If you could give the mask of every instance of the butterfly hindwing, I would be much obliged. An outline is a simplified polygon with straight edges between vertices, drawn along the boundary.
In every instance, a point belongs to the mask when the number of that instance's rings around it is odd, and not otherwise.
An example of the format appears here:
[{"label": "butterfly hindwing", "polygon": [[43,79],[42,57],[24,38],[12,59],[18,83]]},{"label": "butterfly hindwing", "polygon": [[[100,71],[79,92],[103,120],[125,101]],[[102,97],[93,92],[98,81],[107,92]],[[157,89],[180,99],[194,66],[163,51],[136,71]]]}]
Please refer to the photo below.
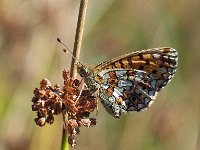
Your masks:
[{"label": "butterfly hindwing", "polygon": [[148,108],[155,98],[158,92],[162,88],[170,81],[174,74],[176,70],[178,57],[175,49],[171,48],[157,48],[153,49],[145,50],[128,54],[111,60],[103,63],[95,67],[94,71],[98,72],[97,75],[102,79],[97,81],[100,85],[99,94],[100,99],[105,108],[115,117],[119,117],[122,112],[131,111],[139,111]]},{"label": "butterfly hindwing", "polygon": [[120,116],[122,112],[131,111],[139,111],[144,110],[144,109],[149,107],[150,103],[150,102],[154,100],[157,92],[149,83],[148,81],[152,81],[151,80],[145,72],[138,70],[134,70],[112,69],[112,70],[105,72],[104,70],[104,74],[101,74],[103,79],[100,84],[99,95],[101,101],[104,106],[113,116],[118,117]]}]

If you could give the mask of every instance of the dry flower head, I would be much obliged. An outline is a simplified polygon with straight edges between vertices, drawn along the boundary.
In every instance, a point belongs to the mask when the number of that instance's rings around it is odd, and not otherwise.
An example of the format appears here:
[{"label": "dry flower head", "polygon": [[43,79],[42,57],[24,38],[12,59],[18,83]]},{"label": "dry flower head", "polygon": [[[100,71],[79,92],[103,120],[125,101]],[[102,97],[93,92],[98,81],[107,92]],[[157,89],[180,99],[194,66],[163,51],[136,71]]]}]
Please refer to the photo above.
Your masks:
[{"label": "dry flower head", "polygon": [[94,118],[90,118],[90,112],[94,111],[97,107],[97,100],[95,96],[91,95],[89,91],[84,89],[81,93],[81,82],[77,79],[73,79],[69,77],[69,72],[68,72],[64,70],[63,73],[64,85],[62,89],[61,89],[59,85],[57,84],[52,87],[50,82],[48,79],[44,79],[40,82],[40,86],[39,88],[35,88],[34,93],[34,97],[32,98],[33,106],[32,104],[32,109],[33,111],[37,111],[37,118],[35,118],[35,121],[37,125],[42,126],[40,127],[45,126],[46,123],[51,124],[54,122],[54,116],[57,115],[64,113],[64,114],[67,113],[68,118],[64,119],[64,124],[68,131],[68,141],[72,146],[73,148],[76,144],[75,137],[80,131],[80,126],[82,125],[88,127],[92,127],[90,126],[96,125],[96,119]]}]

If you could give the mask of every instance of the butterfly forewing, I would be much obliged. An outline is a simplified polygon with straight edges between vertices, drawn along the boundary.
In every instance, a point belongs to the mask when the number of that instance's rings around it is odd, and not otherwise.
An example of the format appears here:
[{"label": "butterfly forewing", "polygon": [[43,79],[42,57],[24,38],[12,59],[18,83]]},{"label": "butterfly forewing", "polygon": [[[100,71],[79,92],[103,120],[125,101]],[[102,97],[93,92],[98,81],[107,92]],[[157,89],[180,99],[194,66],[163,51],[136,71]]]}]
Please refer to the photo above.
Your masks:
[{"label": "butterfly forewing", "polygon": [[172,48],[153,48],[155,49],[150,49],[131,53],[111,60],[100,64],[94,68],[94,73],[96,74],[95,81],[100,85],[99,94],[100,99],[102,103],[108,111],[111,114],[116,117],[120,116],[122,112],[131,111],[139,111],[148,108],[155,98],[158,91],[166,85],[171,79],[176,71],[177,63],[178,59],[178,55],[176,50]]}]

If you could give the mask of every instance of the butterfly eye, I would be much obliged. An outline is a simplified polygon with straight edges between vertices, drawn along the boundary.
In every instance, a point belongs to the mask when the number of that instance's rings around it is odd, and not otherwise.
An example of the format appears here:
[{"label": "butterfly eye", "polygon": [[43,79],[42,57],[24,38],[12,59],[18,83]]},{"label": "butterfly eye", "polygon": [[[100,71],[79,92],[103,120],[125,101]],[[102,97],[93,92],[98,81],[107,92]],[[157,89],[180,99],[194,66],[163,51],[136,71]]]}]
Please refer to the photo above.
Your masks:
[{"label": "butterfly eye", "polygon": [[88,69],[84,67],[82,67],[78,69],[78,73],[79,73],[81,77],[86,77],[88,74]]}]

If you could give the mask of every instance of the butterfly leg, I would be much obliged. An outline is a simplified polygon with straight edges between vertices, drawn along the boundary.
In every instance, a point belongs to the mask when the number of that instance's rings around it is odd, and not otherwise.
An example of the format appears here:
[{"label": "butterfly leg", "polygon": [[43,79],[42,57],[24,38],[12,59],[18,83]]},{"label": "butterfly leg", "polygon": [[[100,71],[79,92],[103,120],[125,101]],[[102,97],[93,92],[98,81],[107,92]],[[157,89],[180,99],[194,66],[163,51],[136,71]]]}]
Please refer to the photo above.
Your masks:
[{"label": "butterfly leg", "polygon": [[[97,99],[97,103],[96,112],[96,117],[98,114],[98,98]],[[97,97],[99,97],[99,90],[97,90],[97,95],[96,93]]]},{"label": "butterfly leg", "polygon": [[80,92],[75,103],[76,104],[80,97],[84,88],[87,86],[84,82],[80,90]]}]

